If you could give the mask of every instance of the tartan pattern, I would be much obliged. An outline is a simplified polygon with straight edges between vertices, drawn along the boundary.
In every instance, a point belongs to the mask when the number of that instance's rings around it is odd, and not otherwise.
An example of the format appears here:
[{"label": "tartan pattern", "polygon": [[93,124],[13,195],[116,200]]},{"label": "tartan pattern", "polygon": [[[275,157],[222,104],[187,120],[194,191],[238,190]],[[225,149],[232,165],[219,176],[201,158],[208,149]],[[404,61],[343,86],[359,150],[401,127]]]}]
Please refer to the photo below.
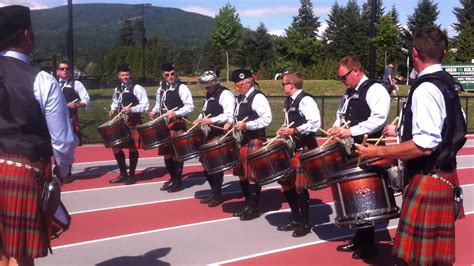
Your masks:
[{"label": "tartan pattern", "polygon": [[242,146],[240,149],[241,162],[239,166],[233,169],[233,175],[246,177],[247,180],[254,183],[256,182],[256,178],[248,163],[247,159],[250,154],[258,150],[263,147],[263,140],[259,139],[251,139],[250,142]]},{"label": "tartan pattern", "polygon": [[[401,213],[393,248],[393,254],[408,263],[415,263],[421,265],[431,265],[435,263],[453,264],[455,260],[455,227],[453,199],[453,191],[451,187],[441,181],[430,176],[415,175],[409,185],[402,204]],[[437,174],[448,180],[456,186],[458,183],[457,172],[449,173],[442,172]]]},{"label": "tartan pattern", "polygon": [[137,127],[138,126],[142,124],[142,120],[134,121],[133,122],[129,119],[126,124],[129,129],[130,135],[132,140],[129,142],[119,146],[119,148],[131,148],[135,147],[137,149],[141,149],[143,148],[143,144],[140,137]]},{"label": "tartan pattern", "polygon": [[[21,257],[34,258],[46,256],[50,244],[49,233],[50,227],[43,218],[40,212],[40,201],[42,188],[34,178],[34,170],[3,163],[0,166],[0,251],[4,256],[17,258]],[[51,164],[43,162],[30,163],[28,159],[22,156],[9,155],[1,153],[0,158],[27,164],[42,170],[46,178],[51,178]]]},{"label": "tartan pattern", "polygon": [[294,168],[295,168],[295,175],[294,173],[295,179],[294,184],[296,189],[298,190],[302,190],[307,189],[308,185],[308,182],[304,173],[304,170],[300,163],[300,158],[303,152],[299,151],[298,151],[292,159],[292,163]]},{"label": "tartan pattern", "polygon": [[[167,126],[170,132],[170,138],[176,137],[177,136],[186,132],[186,125],[184,120],[180,118],[178,118],[173,121],[168,123]],[[159,148],[158,149],[158,155],[171,155],[175,160],[175,155],[173,150],[172,145],[164,145]]]}]

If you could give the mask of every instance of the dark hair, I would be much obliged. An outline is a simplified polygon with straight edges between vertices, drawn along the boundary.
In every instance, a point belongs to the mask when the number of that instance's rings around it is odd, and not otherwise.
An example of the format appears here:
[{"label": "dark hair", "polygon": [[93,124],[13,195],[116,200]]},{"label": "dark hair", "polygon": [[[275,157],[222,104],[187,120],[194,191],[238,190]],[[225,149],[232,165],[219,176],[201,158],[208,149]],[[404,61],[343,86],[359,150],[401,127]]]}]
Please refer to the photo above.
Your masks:
[{"label": "dark hair", "polygon": [[14,47],[20,44],[23,40],[23,36],[25,29],[22,29],[17,31],[8,37],[2,40],[0,40],[0,51],[6,50],[7,49],[11,47]]},{"label": "dark hair", "polygon": [[349,69],[355,69],[362,70],[362,66],[360,62],[355,58],[351,56],[346,56],[338,61],[336,65],[336,73],[342,65]]},{"label": "dark hair", "polygon": [[56,65],[56,68],[60,68],[58,67],[62,64],[67,64],[69,68],[69,61],[64,59],[62,59],[58,61]]},{"label": "dark hair", "polygon": [[287,80],[294,85],[297,89],[301,89],[303,86],[303,76],[300,72],[296,71],[289,71],[283,73],[282,78],[283,80],[283,77],[287,77]]},{"label": "dark hair", "polygon": [[433,61],[437,62],[441,62],[448,48],[448,39],[446,34],[437,27],[429,26],[431,27],[424,27],[417,31],[414,36],[412,45],[418,52],[420,59],[424,62],[429,62]]}]

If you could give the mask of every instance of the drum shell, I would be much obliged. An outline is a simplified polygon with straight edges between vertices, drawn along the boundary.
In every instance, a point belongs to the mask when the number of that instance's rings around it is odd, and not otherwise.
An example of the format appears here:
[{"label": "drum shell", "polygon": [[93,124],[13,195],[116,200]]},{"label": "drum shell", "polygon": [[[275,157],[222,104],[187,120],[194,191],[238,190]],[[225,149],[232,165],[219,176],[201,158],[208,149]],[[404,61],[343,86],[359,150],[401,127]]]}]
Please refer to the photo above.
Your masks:
[{"label": "drum shell", "polygon": [[276,143],[262,148],[250,154],[247,159],[250,168],[253,172],[257,183],[261,185],[265,185],[279,180],[283,180],[291,175],[295,170],[292,164],[291,158],[286,143],[282,142],[278,142]]},{"label": "drum shell", "polygon": [[334,174],[330,179],[329,184],[331,188],[337,215],[335,221],[336,226],[341,227],[361,228],[363,227],[372,226],[376,223],[399,217],[399,209],[396,205],[392,190],[387,186],[386,179],[376,172],[372,172],[359,168],[352,168]]},{"label": "drum shell", "polygon": [[200,151],[202,163],[204,168],[210,175],[230,169],[234,167],[239,164],[241,160],[239,150],[236,141],[233,137],[227,137],[223,139],[217,138],[205,144],[200,147]]},{"label": "drum shell", "polygon": [[143,148],[146,150],[156,148],[161,146],[166,145],[171,143],[170,133],[165,119],[156,119],[158,120],[153,120],[141,125],[137,126],[138,131],[143,143]]},{"label": "drum shell", "polygon": [[132,141],[131,135],[129,130],[124,120],[121,117],[107,122],[99,126],[98,130],[102,138],[103,138],[105,147],[108,148],[120,146],[128,142]]},{"label": "drum shell", "polygon": [[172,138],[172,146],[174,154],[178,161],[182,162],[190,159],[198,157],[200,153],[199,149],[204,143],[204,133],[200,130],[191,130],[193,131],[186,132]]},{"label": "drum shell", "polygon": [[304,171],[304,173],[308,181],[308,186],[310,189],[317,190],[328,187],[327,182],[331,175],[337,172],[347,169],[347,162],[346,157],[342,148],[337,142],[323,147],[316,148],[301,155],[300,163]]}]

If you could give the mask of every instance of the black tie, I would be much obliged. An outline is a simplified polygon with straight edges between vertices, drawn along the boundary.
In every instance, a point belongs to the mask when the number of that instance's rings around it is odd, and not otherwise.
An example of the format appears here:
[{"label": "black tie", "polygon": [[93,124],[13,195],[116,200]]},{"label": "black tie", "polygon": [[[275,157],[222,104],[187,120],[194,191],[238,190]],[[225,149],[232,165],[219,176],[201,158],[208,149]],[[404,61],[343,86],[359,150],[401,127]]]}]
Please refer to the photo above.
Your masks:
[{"label": "black tie", "polygon": [[288,111],[291,107],[294,100],[290,97],[288,99],[288,109],[287,107]]},{"label": "black tie", "polygon": [[60,81],[60,87],[63,88],[66,81],[65,80],[61,80],[63,81]]},{"label": "black tie", "polygon": [[121,86],[121,90],[122,92],[128,87],[124,84],[122,84]]}]

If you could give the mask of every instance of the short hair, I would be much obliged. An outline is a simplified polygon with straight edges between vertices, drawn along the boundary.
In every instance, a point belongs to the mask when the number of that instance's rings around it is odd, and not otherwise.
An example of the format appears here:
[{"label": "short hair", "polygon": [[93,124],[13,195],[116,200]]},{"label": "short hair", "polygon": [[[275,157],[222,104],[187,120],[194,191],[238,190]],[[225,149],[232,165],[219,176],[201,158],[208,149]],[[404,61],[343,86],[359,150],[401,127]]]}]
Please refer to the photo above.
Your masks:
[{"label": "short hair", "polygon": [[339,60],[336,65],[336,73],[342,65],[349,69],[355,69],[362,70],[362,66],[360,62],[354,57],[350,56],[346,56]]},{"label": "short hair", "polygon": [[297,71],[291,71],[287,72],[284,72],[282,76],[282,80],[285,76],[289,82],[294,85],[297,89],[301,89],[303,86],[303,78],[304,80],[302,73],[301,73]]},{"label": "short hair", "polygon": [[433,62],[431,61],[440,62],[443,60],[445,53],[448,48],[448,39],[446,34],[437,27],[431,26],[427,27],[423,27],[416,32],[414,36],[412,45],[418,52],[420,59],[424,62]]},{"label": "short hair", "polygon": [[67,64],[69,67],[69,61],[64,59],[60,60],[59,60],[56,65],[56,68],[60,68],[58,67],[62,64]]}]

